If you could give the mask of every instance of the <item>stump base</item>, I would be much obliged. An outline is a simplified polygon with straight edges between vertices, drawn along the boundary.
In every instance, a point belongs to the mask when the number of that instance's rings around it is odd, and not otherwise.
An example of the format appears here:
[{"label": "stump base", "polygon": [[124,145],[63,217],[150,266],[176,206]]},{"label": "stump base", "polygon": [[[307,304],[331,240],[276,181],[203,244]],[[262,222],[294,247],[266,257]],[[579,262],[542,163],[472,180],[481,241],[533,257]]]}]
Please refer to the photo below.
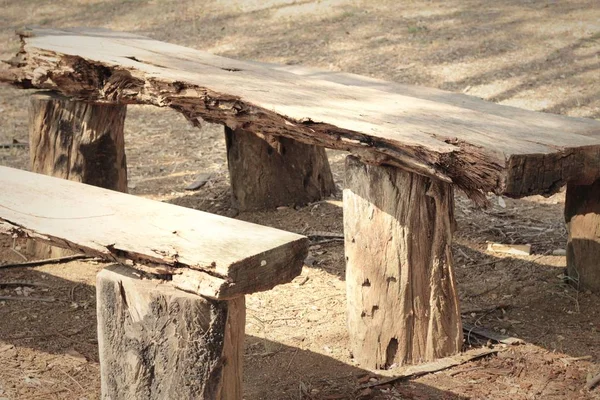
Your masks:
[{"label": "stump base", "polygon": [[348,319],[351,348],[355,358],[361,366],[369,368],[383,368],[425,362],[458,353],[462,345],[462,330],[458,299],[455,284],[451,246],[453,226],[453,191],[450,185],[391,167],[364,164],[352,155],[346,158],[346,183],[344,193],[344,222]]},{"label": "stump base", "polygon": [[231,184],[233,206],[241,211],[261,210],[290,205],[304,205],[321,199],[335,193],[335,185],[326,154],[323,148],[298,142],[292,139],[252,133],[240,129],[232,130],[226,127],[225,131],[227,147],[227,153]]},{"label": "stump base", "polygon": [[213,301],[175,289],[171,286],[156,280],[142,280],[130,269],[119,265],[100,271],[97,280],[98,338],[101,369],[102,399],[187,399],[242,400],[242,363],[245,317],[244,296],[228,301]]},{"label": "stump base", "polygon": [[589,185],[568,184],[567,189],[565,207],[565,218],[568,229],[567,258],[567,273],[570,283],[579,290],[589,290],[596,293],[600,293],[600,248],[600,179]]}]

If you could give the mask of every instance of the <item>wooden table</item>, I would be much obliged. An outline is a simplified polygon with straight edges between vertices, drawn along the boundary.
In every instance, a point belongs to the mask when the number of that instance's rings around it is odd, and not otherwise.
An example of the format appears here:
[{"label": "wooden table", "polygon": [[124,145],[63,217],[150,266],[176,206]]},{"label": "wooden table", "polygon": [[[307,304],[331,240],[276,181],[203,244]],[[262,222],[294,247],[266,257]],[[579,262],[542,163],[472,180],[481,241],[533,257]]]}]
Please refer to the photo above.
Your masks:
[{"label": "wooden table", "polygon": [[[55,90],[65,96],[36,111],[35,115],[79,107],[123,107],[127,104],[148,104],[175,109],[196,125],[202,120],[225,125],[233,201],[241,209],[269,208],[291,202],[305,203],[330,194],[334,188],[323,147],[348,151],[344,197],[345,250],[347,263],[348,317],[352,352],[361,365],[376,368],[426,361],[459,352],[462,344],[460,313],[454,278],[451,244],[454,226],[453,189],[463,190],[476,204],[486,205],[486,192],[513,197],[553,193],[568,184],[565,216],[569,227],[568,272],[579,287],[600,291],[600,270],[594,261],[600,254],[598,231],[600,200],[600,122],[522,110],[490,103],[464,95],[293,66],[277,66],[233,60],[132,34],[95,29],[35,29],[22,32],[23,48],[0,79],[21,87]],[[118,159],[122,151],[122,128],[117,128],[103,146]],[[53,137],[60,129],[41,125],[33,131],[32,137]],[[101,112],[79,112],[76,120],[86,120]],[[123,173],[113,173],[112,184],[122,186]],[[114,171],[122,171],[126,166],[108,162]],[[48,145],[31,148],[48,155]],[[119,110],[110,113],[119,121]],[[65,171],[73,171],[71,166],[60,166]],[[105,114],[103,121],[114,121]]]}]

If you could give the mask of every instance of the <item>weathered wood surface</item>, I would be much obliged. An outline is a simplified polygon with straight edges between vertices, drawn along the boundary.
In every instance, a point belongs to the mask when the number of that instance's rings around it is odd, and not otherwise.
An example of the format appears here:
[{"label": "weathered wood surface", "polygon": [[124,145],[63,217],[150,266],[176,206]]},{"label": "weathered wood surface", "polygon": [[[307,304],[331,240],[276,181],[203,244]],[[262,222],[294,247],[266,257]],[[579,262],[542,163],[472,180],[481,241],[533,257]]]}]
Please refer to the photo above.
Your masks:
[{"label": "weathered wood surface", "polygon": [[245,315],[244,297],[226,301],[213,301],[177,290],[167,283],[157,280],[141,280],[128,268],[117,266],[100,271],[97,278],[97,308],[99,353],[101,369],[101,390],[103,399],[128,399],[132,400],[175,399],[242,400],[242,364]]},{"label": "weathered wood surface", "polygon": [[368,165],[349,155],[346,162],[346,179],[344,193],[344,222],[348,319],[351,348],[355,359],[362,366],[370,368],[388,368],[393,365],[417,364],[458,353],[462,345],[461,318],[454,276],[451,244],[454,221],[452,185],[391,167]]},{"label": "weathered wood surface", "polygon": [[335,193],[335,184],[324,148],[306,144],[288,138],[249,132],[239,129],[233,130],[225,128],[228,164],[232,191],[232,200],[234,207],[241,211],[259,210],[291,205],[302,205],[319,200]]},{"label": "weathered wood surface", "polygon": [[600,294],[600,179],[590,185],[582,185],[568,184],[567,189],[565,207],[565,218],[568,230],[567,259],[567,273],[570,283],[579,290],[590,290]]},{"label": "weathered wood surface", "polygon": [[[542,113],[527,118],[495,109],[496,105],[481,106],[479,101],[462,101],[462,95],[455,101],[443,101],[429,91],[413,88],[411,92],[392,85],[356,85],[306,77],[256,64],[237,61],[127,33],[87,29],[58,30],[34,29],[23,32],[23,50],[12,62],[13,68],[2,71],[0,79],[25,87],[51,88],[79,98],[127,103],[145,103],[175,108],[196,124],[202,119],[254,132],[286,136],[306,143],[350,151],[364,160],[372,163],[392,165],[458,185],[478,202],[484,202],[483,193],[490,191],[516,197],[539,193],[550,195],[570,180],[588,184],[600,177],[600,122],[592,121],[570,124]],[[530,122],[548,118],[548,122]]]},{"label": "weathered wood surface", "polygon": [[[290,281],[300,273],[307,252],[308,240],[303,236],[246,222],[65,180],[0,166],[0,187],[11,189],[0,191],[0,232],[39,239],[55,245],[111,260],[134,263],[141,268],[149,268],[155,273],[174,274],[179,285],[202,295],[214,298],[233,298],[245,293],[270,289],[276,285]],[[194,281],[186,281],[186,277]]]},{"label": "weathered wood surface", "polygon": [[[44,92],[35,94],[30,98],[29,119],[30,162],[32,171],[43,174],[123,192],[127,192],[127,172],[123,132],[127,106],[116,104],[95,104],[73,101],[56,93]],[[69,250],[30,240],[28,244],[28,253],[38,258],[55,258],[70,254]]]},{"label": "weathered wood surface", "polygon": [[115,104],[95,104],[73,101],[56,93],[44,92],[31,95],[29,118],[31,169],[35,172],[122,192],[127,192],[127,174],[123,132],[127,106]]}]

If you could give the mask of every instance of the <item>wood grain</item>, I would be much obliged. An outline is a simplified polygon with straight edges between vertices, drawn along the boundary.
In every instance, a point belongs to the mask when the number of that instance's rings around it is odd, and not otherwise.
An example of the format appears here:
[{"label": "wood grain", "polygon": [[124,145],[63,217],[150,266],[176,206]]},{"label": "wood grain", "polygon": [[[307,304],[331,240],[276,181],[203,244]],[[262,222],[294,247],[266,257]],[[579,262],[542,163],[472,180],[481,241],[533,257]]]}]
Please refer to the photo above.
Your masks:
[{"label": "wood grain", "polygon": [[[95,104],[73,101],[56,93],[44,92],[31,95],[29,113],[29,131],[31,171],[127,193],[127,171],[124,141],[124,125],[127,106],[115,104]],[[36,258],[55,258],[73,254],[68,250],[31,240],[27,243],[28,253]]]},{"label": "wood grain", "polygon": [[59,246],[111,260],[134,263],[151,268],[156,272],[179,275],[190,269],[196,271],[195,288],[203,295],[213,298],[231,298],[255,291],[267,290],[278,284],[290,281],[300,273],[307,252],[308,240],[300,235],[203,212],[52,177],[0,166],[0,187],[11,189],[0,191],[0,233],[37,238]]},{"label": "wood grain", "polygon": [[324,148],[302,143],[289,138],[258,134],[239,129],[233,130],[225,128],[227,155],[232,192],[232,202],[234,207],[241,211],[260,210],[292,205],[304,206],[308,203],[320,200],[335,192],[335,184]]},{"label": "wood grain", "polygon": [[349,155],[346,160],[346,187],[344,191],[344,220],[348,321],[351,348],[355,359],[360,365],[369,368],[388,368],[395,365],[417,364],[458,353],[462,345],[461,319],[454,275],[451,247],[454,205],[451,185],[390,167],[368,165]]},{"label": "wood grain", "polygon": [[172,107],[181,112],[195,124],[201,119],[258,133],[286,136],[305,143],[350,151],[369,163],[391,165],[455,184],[480,203],[485,202],[483,194],[490,191],[516,197],[534,194],[552,194],[569,180],[588,184],[600,177],[600,122],[579,120],[572,124],[547,114],[512,112],[459,95],[449,101],[453,94],[372,82],[368,85],[303,76],[254,63],[233,60],[127,33],[87,29],[56,30],[50,29],[34,29],[23,32],[23,50],[11,61],[13,68],[2,72],[0,79],[25,87],[52,88],[79,98],[126,103],[141,103]]},{"label": "wood grain", "polygon": [[565,216],[568,232],[567,255],[567,274],[569,278],[569,283],[579,290],[589,290],[600,294],[600,239],[600,179],[591,185],[584,185],[568,184],[567,189],[565,207]]},{"label": "wood grain", "polygon": [[227,301],[213,301],[177,290],[157,280],[139,279],[132,270],[121,266],[101,270],[97,278],[98,337],[101,372],[102,399],[181,399],[242,400],[242,363],[245,316],[244,297]]}]

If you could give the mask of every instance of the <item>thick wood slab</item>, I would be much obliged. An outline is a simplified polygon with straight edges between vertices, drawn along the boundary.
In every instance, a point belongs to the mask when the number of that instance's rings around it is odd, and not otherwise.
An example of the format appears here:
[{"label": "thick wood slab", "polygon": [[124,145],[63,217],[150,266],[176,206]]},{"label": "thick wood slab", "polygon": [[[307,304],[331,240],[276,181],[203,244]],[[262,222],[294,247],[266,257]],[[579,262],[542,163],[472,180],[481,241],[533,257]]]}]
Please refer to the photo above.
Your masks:
[{"label": "thick wood slab", "polygon": [[568,181],[591,183],[600,176],[600,122],[592,121],[570,124],[542,113],[526,114],[497,111],[494,104],[482,106],[479,101],[464,101],[463,95],[447,100],[454,95],[414,88],[409,89],[381,83],[363,84],[311,78],[258,64],[237,61],[127,33],[87,29],[58,30],[34,29],[23,33],[23,50],[12,62],[14,67],[2,73],[1,79],[25,87],[53,88],[78,98],[128,103],[144,103],[171,107],[181,112],[196,124],[201,119],[255,132],[286,136],[306,143],[350,151],[364,160],[373,163],[392,165],[458,185],[477,201],[484,202],[483,193],[490,191],[516,197],[539,193],[550,194]]},{"label": "thick wood slab", "polygon": [[451,245],[454,220],[454,203],[451,185],[391,167],[368,165],[349,155],[346,161],[346,187],[344,191],[344,219],[348,320],[350,344],[355,360],[362,366],[370,368],[388,368],[394,365],[417,364],[458,353],[462,345],[461,319],[454,275]]},{"label": "thick wood slab", "polygon": [[307,252],[308,240],[300,235],[224,217],[52,177],[4,167],[0,167],[0,195],[0,233],[37,238],[53,244],[109,259],[123,262],[129,260],[160,273],[173,274],[176,284],[188,290],[213,298],[231,298],[256,291],[267,290],[278,284],[289,282],[300,273]]},{"label": "thick wood slab", "polygon": [[103,399],[129,399],[133,400],[170,399],[242,400],[242,364],[245,317],[244,297],[227,301],[214,301],[180,291],[157,280],[141,280],[128,268],[117,266],[100,271],[97,278],[97,299],[98,337]]}]

